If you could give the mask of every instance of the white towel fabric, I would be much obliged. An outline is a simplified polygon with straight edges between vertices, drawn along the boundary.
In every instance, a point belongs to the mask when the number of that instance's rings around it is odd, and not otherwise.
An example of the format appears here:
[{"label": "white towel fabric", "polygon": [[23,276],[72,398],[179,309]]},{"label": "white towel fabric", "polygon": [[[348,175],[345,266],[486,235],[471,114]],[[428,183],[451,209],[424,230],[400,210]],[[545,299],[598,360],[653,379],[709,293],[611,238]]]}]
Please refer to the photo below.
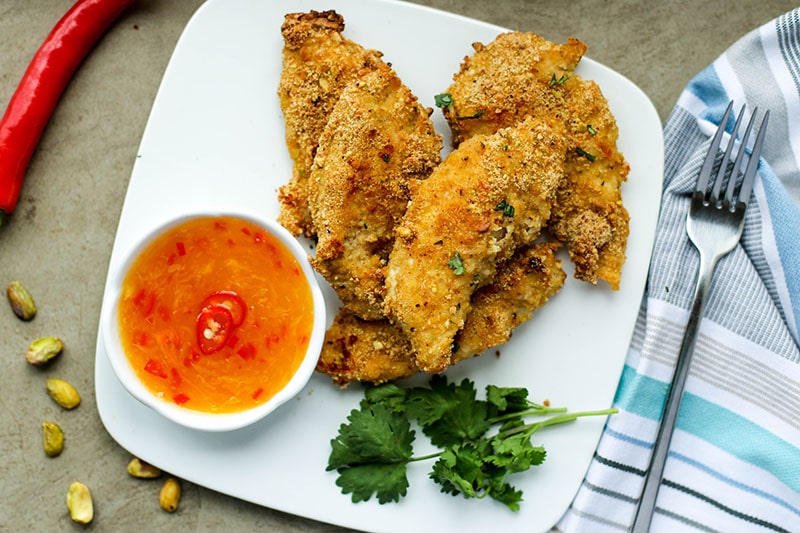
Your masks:
[{"label": "white towel fabric", "polygon": [[741,243],[717,265],[657,502],[651,532],[708,531],[800,531],[800,355],[798,329],[800,314],[800,37],[800,9],[789,12],[743,37],[688,84],[665,126],[665,170],[662,205],[646,291],[615,401],[620,413],[610,417],[583,484],[557,528],[566,532],[626,531],[632,523],[665,399],[689,313],[700,258],[684,231],[691,193],[712,136],[728,102],[733,99],[735,112],[746,102],[748,116],[755,107],[772,113]]}]

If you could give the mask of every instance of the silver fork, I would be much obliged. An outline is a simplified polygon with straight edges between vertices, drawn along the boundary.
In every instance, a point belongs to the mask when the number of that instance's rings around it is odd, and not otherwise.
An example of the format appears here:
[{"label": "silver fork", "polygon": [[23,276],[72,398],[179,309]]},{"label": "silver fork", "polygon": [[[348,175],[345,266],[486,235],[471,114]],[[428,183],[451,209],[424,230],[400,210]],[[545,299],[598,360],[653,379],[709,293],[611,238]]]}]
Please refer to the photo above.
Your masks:
[{"label": "silver fork", "polygon": [[[735,161],[732,160],[736,136],[744,114],[744,105],[735,123],[729,141],[713,183],[709,183],[732,108],[732,101],[727,108],[700,171],[687,218],[687,235],[700,254],[700,263],[693,304],[678,357],[675,371],[666,402],[645,482],[632,529],[633,533],[644,533],[648,531],[655,508],[656,500],[684,388],[699,327],[715,267],[719,259],[730,252],[740,240],[743,231],[745,210],[752,191],[769,116],[769,110],[764,114],[746,169],[742,171],[744,156],[757,111],[755,108],[742,137]],[[724,197],[719,196],[725,184]],[[736,191],[736,184],[741,181],[741,187]]]}]

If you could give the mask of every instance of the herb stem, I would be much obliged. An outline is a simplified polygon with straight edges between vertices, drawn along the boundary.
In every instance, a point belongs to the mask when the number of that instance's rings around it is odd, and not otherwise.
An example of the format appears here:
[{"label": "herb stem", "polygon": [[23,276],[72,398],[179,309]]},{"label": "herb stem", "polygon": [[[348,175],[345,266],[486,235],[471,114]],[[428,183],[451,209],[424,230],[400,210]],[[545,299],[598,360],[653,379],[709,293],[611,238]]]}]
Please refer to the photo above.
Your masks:
[{"label": "herb stem", "polygon": [[538,415],[544,415],[554,413],[567,413],[567,407],[535,407],[525,411],[514,412],[487,419],[491,423],[496,423],[519,417]]},{"label": "herb stem", "polygon": [[614,408],[609,408],[603,410],[587,411],[571,413],[566,413],[559,415],[537,422],[513,428],[500,433],[496,435],[503,438],[508,436],[523,432],[529,432],[531,435],[540,429],[546,427],[574,421],[578,418],[590,416],[604,416],[618,413],[618,409]]},{"label": "herb stem", "polygon": [[428,460],[437,458],[441,456],[443,452],[439,451],[440,452],[436,452],[426,455],[409,458],[407,462],[412,462]]}]

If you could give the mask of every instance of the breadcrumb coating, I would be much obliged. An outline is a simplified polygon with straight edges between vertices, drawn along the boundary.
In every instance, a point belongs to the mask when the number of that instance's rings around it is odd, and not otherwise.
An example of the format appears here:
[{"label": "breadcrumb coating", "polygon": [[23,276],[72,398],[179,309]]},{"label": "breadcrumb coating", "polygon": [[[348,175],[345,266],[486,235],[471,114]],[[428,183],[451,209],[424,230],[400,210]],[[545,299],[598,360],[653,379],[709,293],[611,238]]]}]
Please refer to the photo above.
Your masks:
[{"label": "breadcrumb coating", "polygon": [[628,236],[629,215],[623,205],[620,186],[628,178],[629,166],[617,148],[618,129],[605,97],[595,82],[583,79],[574,72],[586,49],[586,45],[573,37],[563,44],[552,43],[533,33],[511,32],[500,35],[490,44],[473,44],[474,54],[465,58],[448,91],[453,105],[444,108],[443,113],[451,128],[456,145],[476,135],[483,135],[514,124],[530,116],[554,116],[563,121],[567,132],[568,152],[565,181],[560,188],[549,227],[553,235],[567,245],[577,278],[592,283],[600,279],[607,281],[613,290],[618,290]]},{"label": "breadcrumb coating", "polygon": [[399,324],[410,338],[420,369],[430,373],[441,372],[450,365],[455,335],[463,328],[473,291],[491,281],[497,270],[497,266],[511,257],[518,247],[532,243],[548,221],[556,190],[563,176],[565,152],[563,125],[551,117],[533,118],[490,135],[477,135],[459,145],[434,171],[428,179],[414,184],[411,201],[399,227],[387,268],[385,301],[388,315]]},{"label": "breadcrumb coating", "polygon": [[[480,355],[490,348],[506,342],[514,329],[531,318],[535,310],[541,307],[562,287],[566,276],[555,253],[559,243],[542,243],[520,249],[511,259],[501,266],[494,281],[473,293],[471,307],[463,329],[456,338],[457,347],[453,355],[453,364],[474,356]],[[419,371],[410,341],[401,328],[386,319],[371,321],[362,320],[342,309],[327,332],[317,370],[330,376],[335,383],[343,387],[354,381],[378,384],[412,376]]]},{"label": "breadcrumb coating", "polygon": [[279,189],[280,214],[279,222],[295,235],[313,237],[315,233],[307,206],[309,173],[316,153],[319,139],[344,87],[365,71],[386,67],[380,52],[368,49],[342,36],[344,25],[344,18],[334,11],[312,12],[287,14],[281,28],[284,44],[282,55],[282,72],[278,88],[278,94],[286,131],[286,142],[293,165],[291,180]]},{"label": "breadcrumb coating", "polygon": [[343,387],[354,381],[381,383],[411,376],[419,372],[436,373],[503,343],[564,285],[566,275],[555,252],[565,244],[575,268],[575,277],[593,284],[602,279],[618,290],[630,222],[620,192],[630,168],[617,148],[618,126],[598,85],[574,74],[587,46],[576,38],[559,45],[532,33],[507,32],[488,45],[474,43],[474,54],[465,58],[448,91],[451,104],[441,109],[451,128],[454,150],[441,162],[441,140],[430,120],[431,109],[425,109],[378,52],[344,38],[344,19],[334,11],[287,14],[283,26],[283,70],[278,90],[286,128],[286,143],[293,162],[292,177],[279,191],[280,223],[295,234],[318,239],[312,265],[335,289],[343,304],[328,331],[316,369]]},{"label": "breadcrumb coating", "polygon": [[308,204],[318,239],[313,265],[328,281],[339,295],[344,307],[363,319],[383,318],[384,272],[394,240],[394,231],[405,211],[410,198],[409,182],[427,178],[440,161],[442,142],[429,117],[433,110],[424,108],[388,66],[368,72],[350,83],[342,93],[319,140],[319,146],[310,174]]}]

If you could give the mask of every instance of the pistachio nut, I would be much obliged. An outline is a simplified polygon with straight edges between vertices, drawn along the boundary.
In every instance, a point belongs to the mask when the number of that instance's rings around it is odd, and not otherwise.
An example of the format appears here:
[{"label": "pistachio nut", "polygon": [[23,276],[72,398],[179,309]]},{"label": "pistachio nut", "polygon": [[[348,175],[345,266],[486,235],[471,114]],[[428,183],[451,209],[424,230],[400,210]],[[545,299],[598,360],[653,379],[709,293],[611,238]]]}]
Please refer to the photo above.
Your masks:
[{"label": "pistachio nut", "polygon": [[16,316],[23,320],[27,321],[31,320],[35,317],[37,310],[35,303],[27,289],[18,281],[13,281],[6,287],[6,293],[12,309]]},{"label": "pistachio nut", "polygon": [[138,478],[151,479],[159,477],[162,474],[160,469],[135,457],[127,464],[127,472],[132,476]]},{"label": "pistachio nut", "polygon": [[159,497],[159,504],[163,510],[171,513],[176,511],[179,505],[181,494],[181,489],[179,481],[174,478],[167,478],[162,486]]},{"label": "pistachio nut", "polygon": [[82,524],[87,524],[91,522],[93,518],[93,503],[90,491],[87,486],[79,482],[73,482],[70,486],[67,493],[66,501],[70,516],[74,522]]},{"label": "pistachio nut", "polygon": [[45,454],[50,457],[56,457],[62,452],[64,440],[64,434],[58,423],[46,421],[42,423],[43,433],[43,443]]},{"label": "pistachio nut", "polygon": [[25,355],[28,363],[35,366],[40,366],[57,356],[63,351],[64,343],[57,337],[51,336],[38,339],[31,343]]},{"label": "pistachio nut", "polygon": [[55,378],[49,378],[46,385],[49,395],[62,407],[66,409],[72,409],[76,407],[80,404],[81,400],[80,394],[78,392],[72,385],[63,379]]}]

